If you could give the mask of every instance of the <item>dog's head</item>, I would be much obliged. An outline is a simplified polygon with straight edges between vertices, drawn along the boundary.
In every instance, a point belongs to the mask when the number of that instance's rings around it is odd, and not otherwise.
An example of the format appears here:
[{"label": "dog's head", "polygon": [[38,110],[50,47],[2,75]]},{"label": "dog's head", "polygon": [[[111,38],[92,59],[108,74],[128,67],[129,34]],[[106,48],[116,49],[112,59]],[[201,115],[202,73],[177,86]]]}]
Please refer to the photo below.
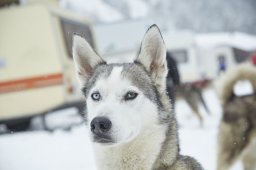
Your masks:
[{"label": "dog's head", "polygon": [[98,143],[113,144],[128,142],[132,140],[143,131],[150,129],[153,126],[159,125],[167,115],[163,115],[162,107],[161,95],[165,95],[167,69],[166,56],[166,49],[160,32],[157,26],[153,25],[148,30],[145,35],[138,55],[134,62],[130,63],[114,64],[108,64],[98,55],[94,51],[84,39],[78,36],[74,36],[73,49],[73,56],[78,78],[82,87],[86,100],[86,112],[88,124],[90,126],[93,141]]}]

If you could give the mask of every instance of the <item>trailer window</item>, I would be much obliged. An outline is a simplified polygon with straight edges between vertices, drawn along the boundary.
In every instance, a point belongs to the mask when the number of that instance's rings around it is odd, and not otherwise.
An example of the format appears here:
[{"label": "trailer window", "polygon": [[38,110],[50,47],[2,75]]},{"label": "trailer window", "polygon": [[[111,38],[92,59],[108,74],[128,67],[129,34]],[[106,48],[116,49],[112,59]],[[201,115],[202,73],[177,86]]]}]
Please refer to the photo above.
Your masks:
[{"label": "trailer window", "polygon": [[177,63],[187,63],[188,61],[188,55],[186,50],[171,50],[173,51],[168,51],[175,60]]},{"label": "trailer window", "polygon": [[248,60],[249,56],[250,53],[246,51],[241,50],[236,48],[233,48],[234,56],[236,62],[239,63],[243,62],[247,60]]},{"label": "trailer window", "polygon": [[74,34],[79,35],[85,38],[92,47],[94,48],[94,44],[91,31],[89,25],[82,23],[77,22],[63,18],[60,18],[61,25],[63,33],[64,39],[66,46],[67,51],[70,58],[72,58],[72,44],[73,36]]},{"label": "trailer window", "polygon": [[16,4],[20,4],[20,1],[18,0],[3,0],[1,1],[0,2],[0,7],[8,6],[11,5]]}]

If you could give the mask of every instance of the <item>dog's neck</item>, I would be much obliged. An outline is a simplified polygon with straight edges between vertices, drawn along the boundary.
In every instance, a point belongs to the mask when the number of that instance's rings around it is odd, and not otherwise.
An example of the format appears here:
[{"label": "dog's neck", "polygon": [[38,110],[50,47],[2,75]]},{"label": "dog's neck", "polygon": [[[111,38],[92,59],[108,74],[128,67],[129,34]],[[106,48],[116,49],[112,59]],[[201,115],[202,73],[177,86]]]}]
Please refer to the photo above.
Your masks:
[{"label": "dog's neck", "polygon": [[167,127],[163,125],[158,125],[153,128],[151,126],[151,130],[145,130],[143,134],[138,135],[139,137],[128,143],[118,145],[109,147],[110,146],[102,146],[96,143],[94,146],[97,168],[100,170],[129,170],[133,169],[134,170],[138,169],[143,170],[151,170],[155,162],[158,158],[162,147],[163,142],[165,141],[166,135]]}]

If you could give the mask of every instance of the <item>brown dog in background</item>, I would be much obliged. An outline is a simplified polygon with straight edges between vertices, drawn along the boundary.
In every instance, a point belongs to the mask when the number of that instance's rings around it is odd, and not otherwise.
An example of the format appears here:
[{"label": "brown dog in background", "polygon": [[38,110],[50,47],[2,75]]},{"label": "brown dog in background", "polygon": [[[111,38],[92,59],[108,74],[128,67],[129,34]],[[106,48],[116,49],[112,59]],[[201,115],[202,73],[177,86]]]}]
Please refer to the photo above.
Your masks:
[{"label": "brown dog in background", "polygon": [[[235,69],[230,71],[225,74],[223,78],[223,82],[219,90],[223,111],[223,116],[220,124],[219,131],[219,138],[218,165],[218,170],[226,170],[230,168],[238,159],[241,159],[245,170],[256,170],[256,67],[248,64],[244,64],[239,66]],[[236,83],[241,80],[248,80],[251,84],[253,88],[254,92],[252,94],[241,96],[235,96],[233,88]]]}]

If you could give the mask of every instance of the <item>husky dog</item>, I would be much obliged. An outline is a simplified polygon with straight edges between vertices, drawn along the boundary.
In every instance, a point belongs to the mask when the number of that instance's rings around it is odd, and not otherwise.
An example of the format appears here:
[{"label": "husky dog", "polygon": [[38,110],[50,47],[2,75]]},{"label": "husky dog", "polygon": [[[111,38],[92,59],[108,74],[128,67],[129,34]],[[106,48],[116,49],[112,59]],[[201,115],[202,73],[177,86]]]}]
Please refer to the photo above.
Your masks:
[{"label": "husky dog", "polygon": [[179,98],[184,99],[193,112],[198,118],[200,122],[201,125],[203,125],[203,118],[200,112],[199,111],[199,104],[203,104],[202,105],[209,115],[210,113],[202,94],[203,90],[209,86],[210,82],[209,80],[205,80],[200,82],[182,83],[180,81],[180,76],[177,63],[174,58],[169,51],[166,55],[167,59],[168,72],[167,77],[167,89],[168,95],[173,105],[174,103],[175,98]]},{"label": "husky dog", "polygon": [[207,105],[203,97],[203,90],[204,90],[210,86],[210,82],[209,80],[205,80],[201,82],[191,83],[184,83],[177,87],[176,94],[177,98],[184,99],[193,112],[197,117],[199,121],[201,126],[203,126],[203,117],[200,111],[199,110],[199,104],[203,104],[202,105],[207,113],[210,114],[210,110],[209,110]]},{"label": "husky dog", "polygon": [[[221,85],[220,91],[219,91],[223,109],[223,115],[222,120],[220,124],[219,131],[219,142],[218,165],[218,170],[226,170],[230,168],[238,158],[242,160],[245,170],[256,170],[256,92],[256,68],[251,65],[246,64],[240,66],[234,70],[229,71],[225,76]],[[251,83],[254,90],[253,94],[241,96],[237,96],[234,94],[233,87],[238,80],[247,80]]]},{"label": "husky dog", "polygon": [[166,55],[166,49],[160,32],[157,26],[153,25],[149,29],[145,35],[138,55],[134,62],[130,63],[106,63],[101,57],[97,55],[85,40],[78,36],[74,36],[73,43],[73,56],[78,77],[82,86],[83,92],[86,99],[86,113],[94,148],[97,167],[100,170],[198,170],[202,169],[199,163],[193,158],[179,155],[179,147],[176,120],[174,116],[173,111],[166,93],[166,76],[167,72]]}]

